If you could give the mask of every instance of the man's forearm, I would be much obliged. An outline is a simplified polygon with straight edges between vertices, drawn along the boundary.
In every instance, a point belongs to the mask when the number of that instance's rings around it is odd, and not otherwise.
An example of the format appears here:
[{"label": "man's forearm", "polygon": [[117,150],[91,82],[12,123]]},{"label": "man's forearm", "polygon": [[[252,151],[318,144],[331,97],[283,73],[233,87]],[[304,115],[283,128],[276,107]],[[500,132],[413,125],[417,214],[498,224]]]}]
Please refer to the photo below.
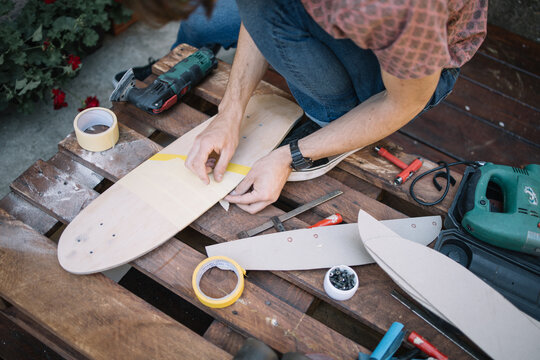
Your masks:
[{"label": "man's forearm", "polygon": [[268,67],[268,63],[258,49],[247,31],[242,24],[240,30],[237,48],[226,91],[222,101],[219,106],[219,111],[231,111],[243,114],[252,93],[264,75]]},{"label": "man's forearm", "polygon": [[344,115],[318,131],[299,141],[300,150],[305,157],[316,159],[339,154],[369,145],[393,133],[405,125],[424,108],[431,97],[437,85],[440,73],[438,72],[421,79],[409,80],[401,80],[390,76],[383,72],[383,79],[387,89],[373,96]]}]

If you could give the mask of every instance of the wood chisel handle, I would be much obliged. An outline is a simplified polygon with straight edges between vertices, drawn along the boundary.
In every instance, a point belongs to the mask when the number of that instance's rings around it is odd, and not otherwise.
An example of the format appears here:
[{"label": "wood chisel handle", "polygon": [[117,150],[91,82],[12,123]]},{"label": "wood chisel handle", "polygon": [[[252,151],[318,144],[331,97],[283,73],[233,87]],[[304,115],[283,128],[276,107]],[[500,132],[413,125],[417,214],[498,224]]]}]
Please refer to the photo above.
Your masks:
[{"label": "wood chisel handle", "polygon": [[416,332],[412,331],[409,335],[407,339],[409,342],[424,352],[425,354],[438,360],[448,360],[447,356],[443,354],[429,342],[418,334]]},{"label": "wood chisel handle", "polygon": [[343,220],[342,216],[338,213],[336,213],[308,227],[308,228],[312,228],[333,225],[341,223]]}]

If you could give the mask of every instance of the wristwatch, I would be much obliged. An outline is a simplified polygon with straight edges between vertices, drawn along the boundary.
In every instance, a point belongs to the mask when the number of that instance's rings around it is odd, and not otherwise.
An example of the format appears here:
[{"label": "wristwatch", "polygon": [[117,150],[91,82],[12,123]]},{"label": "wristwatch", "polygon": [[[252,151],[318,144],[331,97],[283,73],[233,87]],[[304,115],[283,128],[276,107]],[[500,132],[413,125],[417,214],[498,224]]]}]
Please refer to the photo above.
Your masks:
[{"label": "wristwatch", "polygon": [[302,154],[298,146],[298,138],[290,143],[289,142],[290,153],[291,151],[292,162],[291,167],[295,170],[297,171],[306,169],[312,166],[313,162],[311,158],[305,158]]}]

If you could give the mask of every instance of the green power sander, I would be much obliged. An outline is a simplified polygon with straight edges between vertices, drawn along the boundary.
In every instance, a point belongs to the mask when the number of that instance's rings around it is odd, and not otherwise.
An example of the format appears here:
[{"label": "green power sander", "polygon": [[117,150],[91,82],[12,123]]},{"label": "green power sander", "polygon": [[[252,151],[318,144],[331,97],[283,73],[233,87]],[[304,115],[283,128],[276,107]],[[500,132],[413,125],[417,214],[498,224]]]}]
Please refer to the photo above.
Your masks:
[{"label": "green power sander", "polygon": [[531,164],[522,169],[508,166],[487,163],[476,169],[468,176],[457,201],[457,213],[461,220],[461,224],[466,231],[476,238],[495,246],[511,250],[540,256],[540,208],[539,204],[540,186],[540,165]]},{"label": "green power sander", "polygon": [[110,101],[126,101],[151,114],[158,114],[171,107],[194,86],[201,82],[217,65],[217,61],[213,52],[209,49],[205,48],[201,49],[181,61],[168,71],[160,76],[151,84],[144,88],[137,88],[135,85],[135,77],[132,69],[128,70],[121,79],[110,96]]}]

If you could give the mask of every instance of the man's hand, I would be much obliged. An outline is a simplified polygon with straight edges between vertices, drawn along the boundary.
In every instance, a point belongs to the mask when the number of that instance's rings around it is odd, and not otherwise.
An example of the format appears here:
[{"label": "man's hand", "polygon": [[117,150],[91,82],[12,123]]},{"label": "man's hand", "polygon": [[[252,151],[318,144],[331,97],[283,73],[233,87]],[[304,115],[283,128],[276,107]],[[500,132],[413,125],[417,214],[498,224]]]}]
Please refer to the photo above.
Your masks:
[{"label": "man's hand", "polygon": [[[185,162],[185,166],[199,177],[205,184],[209,184],[209,179],[208,175],[214,168],[214,178],[217,182],[221,181],[226,170],[226,168],[236,149],[238,143],[241,114],[240,119],[230,118],[229,114],[219,113],[205,130],[197,136]],[[217,161],[209,156],[214,152],[220,156]]]},{"label": "man's hand", "polygon": [[252,214],[256,213],[277,200],[282,189],[286,182],[291,170],[291,158],[289,150],[286,145],[275,150],[268,155],[258,160],[247,175],[231,194],[225,197],[225,200],[236,204],[242,209]]}]

